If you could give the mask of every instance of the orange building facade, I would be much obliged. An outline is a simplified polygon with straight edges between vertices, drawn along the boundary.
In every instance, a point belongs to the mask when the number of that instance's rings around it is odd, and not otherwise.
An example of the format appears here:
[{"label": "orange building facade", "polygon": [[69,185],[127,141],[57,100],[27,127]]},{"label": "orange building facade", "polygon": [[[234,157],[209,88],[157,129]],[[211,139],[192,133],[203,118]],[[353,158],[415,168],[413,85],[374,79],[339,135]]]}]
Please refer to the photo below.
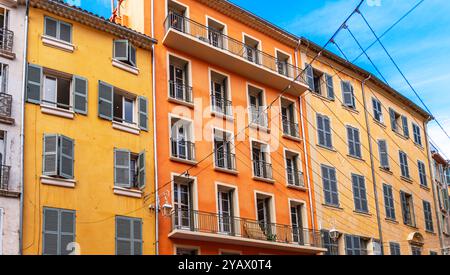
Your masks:
[{"label": "orange building facade", "polygon": [[294,79],[302,71],[298,67],[298,40],[292,35],[225,1],[166,0],[159,1],[144,1],[144,10],[141,3],[126,1],[119,19],[124,23],[157,39],[160,43],[154,46],[156,138],[158,190],[156,205],[160,210],[158,222],[158,254],[320,254],[324,251],[312,208],[313,186],[308,185],[310,172],[307,166],[301,119],[302,95],[309,89],[304,80]]}]

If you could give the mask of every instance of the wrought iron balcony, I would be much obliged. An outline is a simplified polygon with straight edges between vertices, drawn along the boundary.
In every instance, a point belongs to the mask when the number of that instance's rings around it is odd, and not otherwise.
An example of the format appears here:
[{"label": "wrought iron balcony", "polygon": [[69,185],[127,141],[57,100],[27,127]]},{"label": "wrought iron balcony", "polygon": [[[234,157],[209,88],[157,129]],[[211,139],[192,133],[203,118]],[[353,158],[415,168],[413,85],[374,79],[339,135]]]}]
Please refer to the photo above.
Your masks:
[{"label": "wrought iron balcony", "polygon": [[189,86],[182,83],[176,82],[169,80],[169,94],[170,98],[191,104],[193,103],[192,91],[192,87]]},{"label": "wrought iron balcony", "polygon": [[287,172],[287,180],[289,185],[297,187],[303,187],[305,186],[304,183],[303,173],[302,172],[297,170],[298,169],[289,169],[288,167]]},{"label": "wrought iron balcony", "polygon": [[308,87],[304,78],[305,75],[303,70],[283,60],[278,59],[270,54],[266,53],[228,36],[215,29],[208,27],[190,19],[174,13],[169,13],[164,23],[166,34],[162,44],[190,54],[209,63],[218,65],[232,71],[280,90],[289,86],[286,92],[295,95],[299,95],[307,91]]},{"label": "wrought iron balcony", "polygon": [[13,50],[14,32],[5,28],[0,28],[0,55],[7,58],[14,59],[15,57],[15,53],[14,55]]},{"label": "wrought iron balcony", "polygon": [[190,239],[194,238],[188,233],[197,234],[196,238],[202,240],[202,233],[205,234],[204,239],[209,238],[210,241],[221,241],[222,238],[226,238],[226,242],[229,243],[252,245],[260,247],[264,246],[268,248],[278,245],[283,245],[290,250],[313,249],[324,251],[320,232],[294,226],[283,224],[267,223],[255,220],[213,213],[182,209],[175,209],[171,215],[172,225],[172,236],[177,236],[176,233],[179,232],[178,236],[181,238],[185,237]]},{"label": "wrought iron balcony", "polygon": [[236,171],[236,158],[235,154],[224,152],[224,150],[222,149],[217,149],[215,152],[215,164],[217,168],[225,169],[228,170],[232,171]]},{"label": "wrought iron balcony", "polygon": [[272,174],[272,166],[271,164],[264,161],[257,160],[253,160],[253,166],[254,176],[260,178],[269,179],[273,179]]},{"label": "wrought iron balcony", "polygon": [[284,134],[289,136],[298,138],[299,136],[299,127],[298,123],[296,123],[290,120],[288,117],[284,116],[282,117],[283,131]]},{"label": "wrought iron balcony", "polygon": [[0,93],[0,122],[2,122],[10,124],[14,122],[15,121],[11,118],[12,112],[11,113],[12,104],[12,95],[4,93]]},{"label": "wrought iron balcony", "polygon": [[219,97],[213,94],[211,95],[212,105],[212,109],[214,112],[222,114],[227,116],[231,116],[232,114],[232,102],[229,100],[222,98],[224,97]]},{"label": "wrought iron balcony", "polygon": [[0,190],[3,191],[11,191],[9,187],[9,182],[10,166],[0,165]]},{"label": "wrought iron balcony", "polygon": [[266,128],[268,128],[268,115],[264,107],[251,106],[249,111],[250,113],[250,117],[251,123]]},{"label": "wrought iron balcony", "polygon": [[179,140],[171,138],[171,151],[172,157],[184,160],[193,161],[195,161],[195,143],[189,141],[183,140]]}]

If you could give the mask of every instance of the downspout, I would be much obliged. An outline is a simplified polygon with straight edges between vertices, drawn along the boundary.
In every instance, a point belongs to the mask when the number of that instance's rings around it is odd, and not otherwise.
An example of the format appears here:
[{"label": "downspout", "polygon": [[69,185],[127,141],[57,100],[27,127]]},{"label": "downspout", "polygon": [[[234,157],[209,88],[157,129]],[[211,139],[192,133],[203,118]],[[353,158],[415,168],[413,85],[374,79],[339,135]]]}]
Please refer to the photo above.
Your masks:
[{"label": "downspout", "polygon": [[20,214],[19,237],[19,252],[22,256],[23,252],[23,219],[24,197],[24,130],[25,100],[25,96],[27,84],[26,81],[27,64],[28,42],[28,32],[29,10],[29,0],[26,0],[26,6],[24,28],[24,39],[23,62],[23,80],[22,78],[23,84],[21,98],[21,115],[20,146],[21,150],[20,163],[21,170],[20,179],[21,188],[20,201]]},{"label": "downspout", "polygon": [[[155,193],[154,191],[155,199],[155,255],[159,255],[159,203],[158,180],[158,172],[157,143],[156,128],[157,130],[156,117],[156,106],[155,108],[156,100],[156,64],[155,49],[155,45],[153,42],[152,47],[152,79],[153,107],[153,141],[154,149],[153,147],[154,159],[154,166],[155,188]],[[151,0],[151,37],[154,38],[154,0]]]},{"label": "downspout", "polygon": [[375,170],[375,166],[373,154],[373,149],[372,142],[371,133],[368,120],[368,116],[367,103],[365,93],[365,83],[369,80],[370,80],[372,76],[370,74],[361,84],[363,100],[366,126],[368,137],[369,146],[369,150],[371,166],[372,180],[373,184],[375,201],[377,221],[378,225],[379,237],[380,241],[381,255],[384,255],[382,228],[380,216],[379,202],[376,181]]},{"label": "downspout", "polygon": [[428,122],[432,119],[430,118],[425,121],[423,125],[425,134],[425,140],[427,148],[428,160],[429,167],[430,173],[432,177],[432,183],[431,181],[432,186],[433,198],[433,203],[435,211],[437,227],[438,229],[439,242],[441,247],[441,253],[445,252],[444,251],[444,244],[440,220],[439,210],[439,205],[437,201],[437,187],[435,183],[436,183],[436,176],[432,167],[432,164],[433,160],[430,148],[428,137]]}]

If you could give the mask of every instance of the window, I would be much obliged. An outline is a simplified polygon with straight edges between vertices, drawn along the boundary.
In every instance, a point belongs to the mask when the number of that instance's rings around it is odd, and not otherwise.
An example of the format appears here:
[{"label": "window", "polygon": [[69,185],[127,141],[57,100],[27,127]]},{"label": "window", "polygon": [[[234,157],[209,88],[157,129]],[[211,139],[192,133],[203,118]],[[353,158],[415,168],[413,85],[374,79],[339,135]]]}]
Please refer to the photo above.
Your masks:
[{"label": "window", "polygon": [[291,101],[284,98],[282,98],[281,101],[281,108],[282,120],[283,134],[293,137],[299,137],[299,127],[297,122],[296,124],[297,115],[296,117],[295,103]]},{"label": "window", "polygon": [[367,198],[365,184],[365,178],[362,176],[354,174],[352,174],[352,182],[354,199],[355,209],[356,211],[363,212],[367,213],[368,211]]},{"label": "window", "polygon": [[35,65],[29,64],[27,72],[27,101],[33,103],[76,112],[82,114],[87,114],[88,80],[82,77],[52,70]]},{"label": "window", "polygon": [[400,190],[400,195],[401,201],[403,220],[404,224],[415,227],[416,226],[415,221],[414,211],[413,200],[412,195],[404,192]]},{"label": "window", "polygon": [[324,248],[328,249],[326,253],[325,251],[325,255],[338,255],[339,253],[339,246],[338,241],[333,241],[331,238],[328,230],[322,230],[322,237]]},{"label": "window", "polygon": [[413,132],[414,142],[419,145],[422,146],[421,130],[419,126],[417,124],[413,123]]},{"label": "window", "polygon": [[108,120],[127,125],[132,128],[137,127],[141,130],[148,131],[148,101],[145,97],[133,95],[127,92],[112,86],[104,82],[100,81],[99,84],[99,117]]},{"label": "window", "polygon": [[114,40],[113,46],[114,45],[113,50],[114,54],[113,59],[120,61],[129,65],[135,67],[137,66],[136,59],[136,48],[127,40]]},{"label": "window", "polygon": [[193,211],[193,202],[191,190],[192,188],[192,181],[189,181],[184,178],[175,178],[174,185],[174,224],[176,229],[182,228],[186,228],[190,229],[193,225],[191,220],[194,214]]},{"label": "window", "polygon": [[228,86],[228,77],[218,73],[211,71],[210,75],[211,81],[211,101],[212,111],[218,113],[230,116],[232,115],[232,103],[230,99],[230,94]]},{"label": "window", "polygon": [[329,117],[318,114],[317,115],[317,122],[318,140],[318,144],[327,148],[331,148],[333,147],[332,143],[331,126]]},{"label": "window", "polygon": [[[8,71],[8,65],[6,64],[0,63],[0,93],[7,93]],[[0,42],[1,44],[1,40]]]},{"label": "window", "polygon": [[305,241],[305,237],[306,235],[304,231],[303,222],[303,206],[301,203],[293,202],[291,200],[290,205],[291,222],[292,230],[292,238],[293,242],[303,245],[304,245]]},{"label": "window", "polygon": [[44,134],[43,141],[43,175],[62,178],[69,179],[74,179],[74,140],[62,135],[52,134]]},{"label": "window", "polygon": [[298,153],[291,152],[289,151],[285,151],[286,168],[287,172],[287,181],[288,185],[300,187],[304,187],[304,183],[303,174],[301,170],[301,165]]},{"label": "window", "polygon": [[260,64],[260,58],[261,60],[260,53],[259,49],[260,47],[260,42],[246,35],[244,35],[244,57],[249,61],[253,63]]},{"label": "window", "polygon": [[361,148],[359,129],[353,127],[347,126],[347,132],[349,151],[349,155],[355,157],[360,158],[362,157]]},{"label": "window", "polygon": [[218,206],[218,210],[219,230],[221,233],[234,234],[235,230],[234,225],[235,227],[234,220],[234,202],[233,198],[234,194],[234,189],[227,188],[225,187],[219,186],[217,196]]},{"label": "window", "polygon": [[411,246],[412,255],[418,256],[422,255],[422,248],[418,246]]},{"label": "window", "polygon": [[290,56],[277,50],[276,53],[276,61],[279,75],[280,74],[289,77],[292,75],[292,66],[290,63]]},{"label": "window", "polygon": [[43,255],[68,255],[72,252],[70,245],[71,243],[75,242],[75,211],[51,208],[44,207],[43,212]]},{"label": "window", "polygon": [[418,169],[420,181],[420,184],[425,187],[427,187],[427,179],[425,165],[422,161],[418,161]]},{"label": "window", "polygon": [[199,253],[198,249],[190,248],[185,248],[177,247],[176,250],[176,255],[186,256],[193,255],[199,255]]},{"label": "window", "polygon": [[45,17],[45,22],[44,31],[45,35],[65,42],[71,44],[72,42],[72,25],[49,17]]},{"label": "window", "polygon": [[225,48],[225,41],[224,37],[225,33],[225,29],[226,27],[222,24],[210,18],[208,18],[207,22],[208,32],[208,36],[209,44],[210,44],[215,47],[221,48]]},{"label": "window", "polygon": [[401,151],[399,151],[400,166],[401,170],[401,176],[408,179],[410,178],[408,163],[407,156],[405,152]]},{"label": "window", "polygon": [[114,149],[114,184],[116,187],[129,188],[142,189],[145,187],[146,179],[145,156],[145,152],[141,152],[140,154],[132,153],[128,150],[122,149]]},{"label": "window", "polygon": [[169,97],[174,99],[189,103],[193,103],[192,92],[192,87],[190,87],[189,70],[189,63],[186,61],[170,55],[169,60]]},{"label": "window", "polygon": [[430,202],[424,201],[423,200],[424,217],[425,223],[425,227],[427,231],[432,232],[434,231],[433,225],[432,214],[431,206]]},{"label": "window", "polygon": [[315,69],[310,65],[306,63],[306,76],[308,85],[310,90],[315,93],[320,95],[326,97],[331,100],[334,100],[335,96],[334,89],[333,79],[331,75],[321,72]]},{"label": "window", "polygon": [[367,253],[367,242],[362,238],[358,236],[348,235],[346,235],[345,238],[346,255],[366,255]]},{"label": "window", "polygon": [[267,111],[265,106],[264,91],[262,90],[252,86],[248,86],[248,92],[250,108],[250,112],[249,119],[251,119],[251,123],[264,127],[268,127],[268,120]]},{"label": "window", "polygon": [[272,166],[270,162],[270,157],[268,145],[254,141],[252,143],[252,154],[253,170],[253,174],[255,177],[267,179],[272,179]]},{"label": "window", "polygon": [[386,217],[389,219],[394,220],[396,219],[394,202],[393,193],[392,189],[393,190],[392,186],[387,184],[383,184],[383,188],[384,200],[385,205]]},{"label": "window", "polygon": [[374,98],[372,98],[373,112],[373,116],[375,120],[381,123],[383,123],[384,122],[383,117],[382,107],[381,103],[378,99]]},{"label": "window", "polygon": [[337,187],[336,172],[335,168],[324,165],[322,165],[321,168],[322,176],[323,188],[324,192],[325,204],[333,206],[339,206],[338,192]]},{"label": "window", "polygon": [[390,169],[389,160],[389,156],[388,151],[387,144],[386,140],[378,140],[378,147],[379,153],[380,167],[384,169],[389,170]]},{"label": "window", "polygon": [[126,217],[116,216],[116,255],[142,255],[143,245],[142,238],[142,223],[141,219]]},{"label": "window", "polygon": [[171,117],[171,156],[178,159],[186,160],[191,161],[195,161],[195,144],[193,141],[192,130],[193,132],[192,126],[192,122],[178,118]]},{"label": "window", "polygon": [[273,199],[269,196],[264,195],[260,194],[257,194],[256,202],[257,206],[257,219],[261,230],[264,235],[268,238],[272,237],[272,229],[271,222],[272,224],[271,207],[271,199]]},{"label": "window", "polygon": [[233,140],[232,134],[214,128],[214,143],[215,163],[216,167],[236,171],[236,164],[235,155],[233,152],[233,148],[234,148],[232,140]]},{"label": "window", "polygon": [[406,117],[401,115],[392,109],[390,107],[389,110],[391,123],[391,127],[392,131],[397,132],[395,133],[400,133],[400,126],[401,124],[403,135],[404,137],[409,138],[409,132],[408,121]]},{"label": "window", "polygon": [[400,245],[399,243],[391,242],[389,243],[390,247],[390,255],[401,255]]},{"label": "window", "polygon": [[186,7],[177,3],[173,1],[168,1],[168,11],[170,20],[170,24],[171,28],[173,28],[181,32],[185,32],[187,28],[186,24],[185,17],[188,16]]},{"label": "window", "polygon": [[352,109],[356,109],[356,106],[354,93],[354,89],[351,83],[347,81],[343,81],[342,80],[341,85],[343,96],[343,102],[344,106],[345,106]]}]

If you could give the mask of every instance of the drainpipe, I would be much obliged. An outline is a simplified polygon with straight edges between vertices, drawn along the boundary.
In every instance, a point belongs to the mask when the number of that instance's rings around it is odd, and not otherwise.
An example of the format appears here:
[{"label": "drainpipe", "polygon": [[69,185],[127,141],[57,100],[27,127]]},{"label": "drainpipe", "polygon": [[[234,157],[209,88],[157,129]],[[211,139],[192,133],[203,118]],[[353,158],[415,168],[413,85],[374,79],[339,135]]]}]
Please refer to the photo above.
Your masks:
[{"label": "drainpipe", "polygon": [[[153,140],[154,146],[153,150],[154,154],[154,166],[155,188],[155,233],[155,255],[159,255],[159,203],[158,180],[158,172],[157,143],[156,128],[157,130],[156,109],[155,105],[156,103],[156,67],[155,48],[155,44],[152,44],[152,81],[153,103]],[[151,35],[154,39],[154,0],[151,0]]]},{"label": "drainpipe", "polygon": [[432,183],[433,200],[434,210],[435,208],[436,222],[438,231],[439,241],[441,248],[441,253],[443,253],[444,252],[444,248],[443,233],[441,228],[439,211],[439,205],[437,201],[438,196],[437,195],[438,190],[437,189],[436,180],[436,176],[432,167],[432,164],[433,160],[429,144],[428,135],[428,123],[431,119],[432,118],[428,118],[428,120],[424,122],[423,126],[424,128],[425,136],[425,140],[427,148],[428,159],[429,169],[432,180],[431,185]]},{"label": "drainpipe", "polygon": [[374,191],[375,202],[378,227],[381,250],[381,254],[384,255],[384,250],[382,230],[381,222],[380,217],[380,213],[378,195],[376,181],[375,171],[375,167],[373,153],[373,149],[372,142],[371,133],[368,120],[368,115],[366,98],[365,93],[365,83],[369,80],[370,80],[372,76],[370,74],[361,84],[363,100],[366,126],[368,137],[369,146],[369,150],[371,166],[372,179]]},{"label": "drainpipe", "polygon": [[29,10],[29,0],[26,0],[26,7],[24,27],[24,39],[23,62],[23,84],[21,98],[21,115],[20,146],[21,150],[20,163],[21,170],[20,179],[21,188],[20,201],[20,209],[19,242],[19,252],[22,256],[23,252],[23,219],[24,197],[24,126],[25,104],[25,97],[27,84],[26,81],[27,63],[28,41],[28,32]]}]

